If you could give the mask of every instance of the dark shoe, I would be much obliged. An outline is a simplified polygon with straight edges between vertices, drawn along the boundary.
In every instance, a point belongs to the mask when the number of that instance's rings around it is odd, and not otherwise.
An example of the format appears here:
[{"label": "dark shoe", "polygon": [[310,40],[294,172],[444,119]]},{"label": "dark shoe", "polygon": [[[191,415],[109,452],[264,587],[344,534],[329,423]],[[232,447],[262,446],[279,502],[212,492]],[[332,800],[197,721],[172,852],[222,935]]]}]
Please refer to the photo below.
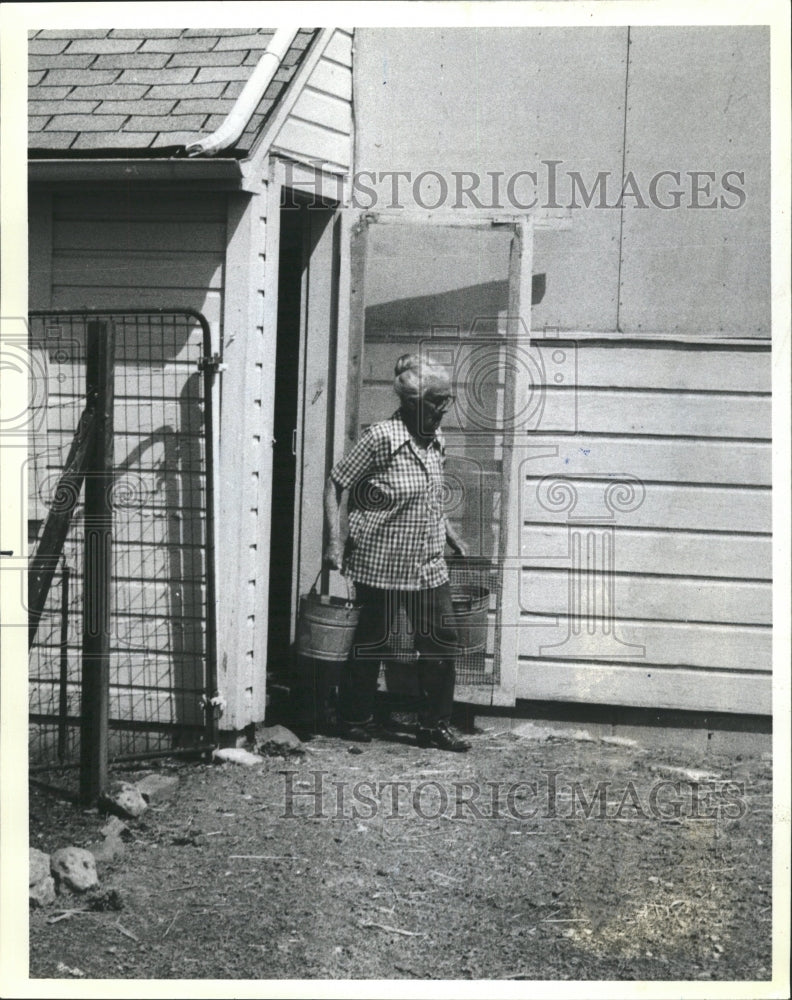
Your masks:
[{"label": "dark shoe", "polygon": [[337,728],[337,734],[340,738],[363,743],[370,743],[372,740],[372,734],[370,726],[366,724],[360,725],[340,722]]},{"label": "dark shoe", "polygon": [[452,752],[466,752],[471,748],[471,744],[445,724],[441,724],[435,728],[427,728],[419,727],[417,731],[417,742],[420,747],[429,748],[431,747]]}]

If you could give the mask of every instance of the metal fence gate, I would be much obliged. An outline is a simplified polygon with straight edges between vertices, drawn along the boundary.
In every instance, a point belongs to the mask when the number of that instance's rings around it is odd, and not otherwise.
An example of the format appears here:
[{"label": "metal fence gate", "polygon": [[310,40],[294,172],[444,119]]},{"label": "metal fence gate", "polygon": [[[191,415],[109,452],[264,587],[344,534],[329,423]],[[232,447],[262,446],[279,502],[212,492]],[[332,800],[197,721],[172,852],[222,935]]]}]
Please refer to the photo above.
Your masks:
[{"label": "metal fence gate", "polygon": [[[213,525],[212,380],[220,359],[212,353],[209,327],[202,314],[189,310],[40,311],[30,314],[30,346],[33,368],[44,387],[35,386],[29,458],[29,550],[34,566],[52,574],[29,655],[29,746],[31,767],[73,766],[97,753],[106,760],[210,743],[213,714],[207,706],[216,684]],[[98,492],[94,481],[103,471],[87,464],[83,474],[71,474],[95,413],[98,354],[105,354],[112,430],[107,473]],[[92,667],[88,648],[105,611],[107,633],[100,689],[107,713],[105,721],[86,725],[86,706],[94,695],[85,685]],[[103,609],[101,595],[91,593],[103,555],[91,542],[97,516],[90,503],[102,505],[112,524],[108,546],[109,606]],[[56,529],[63,516],[70,522],[61,541]],[[41,572],[31,575],[31,587],[41,587]]]}]

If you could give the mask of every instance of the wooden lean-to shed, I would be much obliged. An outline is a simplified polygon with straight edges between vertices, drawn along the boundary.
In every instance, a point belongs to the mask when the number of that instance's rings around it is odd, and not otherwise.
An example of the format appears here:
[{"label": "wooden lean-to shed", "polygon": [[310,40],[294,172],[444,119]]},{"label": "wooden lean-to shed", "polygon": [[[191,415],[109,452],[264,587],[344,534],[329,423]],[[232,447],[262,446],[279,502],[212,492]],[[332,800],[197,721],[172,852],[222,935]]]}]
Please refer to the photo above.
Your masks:
[{"label": "wooden lean-to shed", "polygon": [[[110,692],[111,729],[159,728],[169,746],[173,728],[201,727],[210,658],[215,661],[221,728],[237,729],[264,717],[266,661],[286,653],[293,623],[293,596],[318,559],[321,537],[306,538],[304,491],[317,489],[332,458],[341,371],[336,362],[340,301],[339,209],[346,197],[352,154],[352,32],[341,28],[250,29],[35,30],[29,36],[29,265],[32,350],[48,389],[31,441],[31,552],[35,547],[84,403],[85,329],[93,312],[114,326],[116,341],[115,420],[116,522]],[[68,716],[79,715],[79,628],[58,633],[59,597],[54,588],[31,664],[31,717],[46,725],[66,692]],[[77,570],[78,544],[66,544],[65,559]],[[199,388],[207,367],[215,374],[207,398]],[[215,651],[205,633],[212,618],[216,624]],[[79,594],[72,579],[71,606],[79,612]]]},{"label": "wooden lean-to shed", "polygon": [[[448,444],[448,508],[479,556],[495,565],[488,648],[458,671],[457,699],[504,706],[523,700],[758,714],[771,712],[771,568],[768,32],[762,28],[625,28],[360,30],[345,30],[138,30],[41,31],[30,35],[30,303],[34,353],[49,391],[32,439],[31,524],[34,545],[79,415],[86,310],[109,310],[118,342],[116,390],[117,553],[111,716],[122,726],[199,727],[209,661],[215,662],[222,728],[237,730],[266,714],[266,672],[288,663],[298,595],[309,588],[322,560],[321,487],[332,463],[369,423],[392,412],[392,362],[405,351],[425,350],[453,370],[458,400],[444,422]],[[46,721],[60,695],[56,600],[31,669],[31,715]],[[66,690],[76,699],[76,641],[69,635]],[[198,372],[215,372],[208,397],[198,391]],[[216,621],[216,656],[207,648],[210,619]]]}]

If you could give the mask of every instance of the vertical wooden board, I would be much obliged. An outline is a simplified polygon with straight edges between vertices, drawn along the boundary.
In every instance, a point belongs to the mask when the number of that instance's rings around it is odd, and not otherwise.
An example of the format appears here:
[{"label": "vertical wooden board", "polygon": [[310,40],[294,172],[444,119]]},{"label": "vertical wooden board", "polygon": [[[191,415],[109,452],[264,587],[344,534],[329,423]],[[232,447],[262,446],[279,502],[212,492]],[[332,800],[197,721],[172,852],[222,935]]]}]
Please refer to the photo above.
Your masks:
[{"label": "vertical wooden board", "polygon": [[[226,368],[222,375],[219,419],[217,537],[218,688],[228,703],[221,726],[238,729],[262,717],[265,698],[264,670],[254,678],[248,653],[252,648],[263,666],[266,647],[257,649],[260,631],[251,636],[245,626],[252,614],[257,625],[261,608],[254,603],[262,589],[257,575],[265,566],[252,566],[248,546],[256,537],[255,524],[251,524],[249,511],[258,510],[264,501],[260,455],[253,446],[252,436],[267,434],[262,426],[260,401],[263,395],[264,369],[255,365],[258,289],[265,276],[259,273],[262,205],[260,197],[234,196],[228,198],[228,243],[225,262],[227,279],[223,318],[223,357]],[[244,693],[252,688],[255,704]],[[261,715],[252,716],[250,711],[260,709]]]},{"label": "vertical wooden board", "polygon": [[[633,172],[650,207],[636,208],[634,199],[625,200],[620,299],[620,328],[627,333],[661,329],[689,333],[720,333],[727,336],[767,337],[770,331],[770,157],[769,28],[761,26],[724,27],[631,28],[627,130],[626,169]],[[648,184],[662,170],[681,171],[681,183],[665,177],[658,191],[666,204],[674,204],[667,192],[675,188],[684,191],[679,209],[661,209],[649,202]],[[693,197],[688,171],[712,171],[710,196]],[[730,182],[744,193],[739,196],[724,190],[723,177],[729,171],[743,171],[743,181],[733,177]],[[694,201],[703,206],[716,202],[716,208],[694,208]]]},{"label": "vertical wooden board", "polygon": [[310,257],[308,261],[307,304],[305,320],[305,349],[302,374],[303,385],[299,459],[301,463],[300,490],[298,498],[300,540],[299,544],[298,593],[305,593],[310,588],[322,563],[323,538],[322,495],[332,449],[332,429],[329,423],[332,412],[329,399],[334,388],[330,383],[336,346],[334,309],[335,303],[335,274],[334,212],[313,210],[308,212]]},{"label": "vertical wooden board", "polygon": [[[524,475],[522,468],[521,441],[511,436],[503,445],[503,472],[500,498],[497,552],[500,565],[499,593],[497,602],[494,659],[498,677],[498,686],[493,691],[493,704],[514,705],[516,694],[520,607],[520,577],[508,566],[510,553],[518,549],[521,529],[521,494]],[[530,334],[530,304],[534,230],[530,218],[516,226],[512,238],[509,269],[508,335],[514,339],[521,331],[519,318],[525,309],[528,318],[527,329]],[[521,412],[532,389],[520,367],[509,363],[506,367],[503,412],[508,421]]]}]

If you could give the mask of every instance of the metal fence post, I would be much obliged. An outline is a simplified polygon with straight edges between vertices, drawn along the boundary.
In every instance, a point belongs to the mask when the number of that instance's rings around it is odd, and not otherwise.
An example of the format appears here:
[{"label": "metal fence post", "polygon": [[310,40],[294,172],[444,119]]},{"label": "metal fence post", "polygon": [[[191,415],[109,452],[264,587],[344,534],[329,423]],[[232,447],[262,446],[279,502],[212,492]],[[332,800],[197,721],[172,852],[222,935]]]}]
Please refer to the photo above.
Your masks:
[{"label": "metal fence post", "polygon": [[70,567],[64,563],[62,571],[61,596],[60,666],[59,707],[58,732],[58,759],[62,762],[66,759],[68,723],[68,651]]},{"label": "metal fence post", "polygon": [[80,797],[84,804],[93,804],[107,783],[111,575],[112,569],[112,529],[114,358],[114,328],[112,323],[94,321],[87,324],[86,353],[86,390],[89,406],[95,402],[97,423],[85,484],[83,617],[81,726],[80,735]]}]

